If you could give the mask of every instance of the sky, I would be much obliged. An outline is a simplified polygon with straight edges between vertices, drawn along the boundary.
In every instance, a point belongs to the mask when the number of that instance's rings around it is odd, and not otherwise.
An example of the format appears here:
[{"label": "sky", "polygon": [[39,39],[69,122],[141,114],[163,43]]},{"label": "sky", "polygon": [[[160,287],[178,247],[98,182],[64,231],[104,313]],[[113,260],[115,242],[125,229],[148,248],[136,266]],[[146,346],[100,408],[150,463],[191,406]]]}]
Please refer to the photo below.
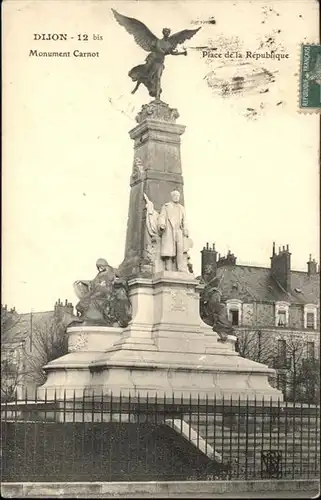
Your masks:
[{"label": "sky", "polygon": [[[110,8],[142,21],[159,37],[163,27],[169,26],[173,32],[203,26],[196,36],[185,44],[188,57],[167,57],[162,86],[162,99],[180,112],[178,122],[186,126],[181,148],[186,212],[194,245],[191,254],[196,276],[200,271],[200,252],[206,242],[214,242],[222,255],[231,249],[240,263],[269,267],[273,240],[277,246],[290,244],[293,269],[304,270],[310,253],[318,259],[319,251],[319,119],[317,115],[298,112],[300,43],[318,43],[318,6],[316,0],[236,1],[94,1],[33,1],[7,0],[3,5],[4,26],[3,41],[3,172],[2,301],[20,312],[50,310],[58,298],[77,302],[72,285],[76,279],[92,279],[96,273],[95,264],[98,257],[105,257],[115,268],[123,261],[129,198],[129,182],[133,161],[133,144],[128,133],[136,124],[135,117],[142,105],[151,100],[143,86],[132,96],[133,83],[127,75],[130,68],[143,62],[146,54],[114,19]],[[28,56],[31,49],[41,51],[99,51],[99,58],[49,58]],[[203,57],[201,46],[208,46],[224,55],[228,50],[238,51],[244,56],[236,61]],[[283,59],[245,59],[246,51],[266,53],[272,50],[289,56]],[[34,33],[67,33],[68,41],[33,41]],[[231,83],[234,76],[243,77],[243,87],[238,91]],[[88,34],[88,41],[77,41],[77,34]],[[200,23],[214,17],[216,23]],[[103,40],[93,40],[93,35],[100,35]]]}]

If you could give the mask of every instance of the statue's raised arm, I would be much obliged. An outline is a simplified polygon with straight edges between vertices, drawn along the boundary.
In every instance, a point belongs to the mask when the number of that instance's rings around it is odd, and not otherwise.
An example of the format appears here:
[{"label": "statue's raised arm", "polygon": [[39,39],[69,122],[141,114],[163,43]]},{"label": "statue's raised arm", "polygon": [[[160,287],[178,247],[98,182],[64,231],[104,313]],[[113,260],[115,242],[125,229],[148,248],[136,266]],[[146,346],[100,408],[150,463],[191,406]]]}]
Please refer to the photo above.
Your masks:
[{"label": "statue's raised arm", "polygon": [[152,239],[153,239],[157,236],[158,230],[158,225],[157,227],[159,213],[154,209],[154,205],[153,203],[144,192],[143,194],[146,204],[146,226],[149,234]]},{"label": "statue's raised arm", "polygon": [[186,49],[181,52],[177,51],[176,47],[192,37],[198,32],[200,28],[194,29],[185,29],[170,36],[171,30],[167,28],[162,29],[163,37],[159,40],[144,23],[133,18],[127,17],[112,9],[113,14],[117,22],[126,29],[127,32],[133,36],[136,42],[141,48],[149,53],[144,64],[133,67],[128,73],[130,77],[137,84],[132,92],[135,93],[141,84],[145,85],[149,92],[149,95],[159,100],[162,91],[161,86],[161,78],[164,67],[165,56],[170,55],[187,55]]}]

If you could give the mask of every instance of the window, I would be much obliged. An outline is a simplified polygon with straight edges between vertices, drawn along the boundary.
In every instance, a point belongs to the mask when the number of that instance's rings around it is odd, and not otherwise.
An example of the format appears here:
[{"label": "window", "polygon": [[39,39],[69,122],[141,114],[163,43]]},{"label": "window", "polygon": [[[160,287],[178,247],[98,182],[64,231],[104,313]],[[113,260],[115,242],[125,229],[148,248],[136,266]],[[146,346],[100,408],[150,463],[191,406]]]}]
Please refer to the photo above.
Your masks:
[{"label": "window", "polygon": [[227,315],[233,326],[238,326],[242,324],[242,303],[243,302],[238,299],[230,299],[226,301]]},{"label": "window", "polygon": [[231,321],[233,326],[238,326],[239,324],[239,311],[237,310],[230,310]]},{"label": "window", "polygon": [[286,302],[276,302],[275,305],[275,326],[280,327],[287,327],[289,323],[289,308],[290,304]]},{"label": "window", "polygon": [[286,341],[283,339],[279,339],[278,342],[278,355],[280,358],[284,358],[284,362],[286,358]]},{"label": "window", "polygon": [[278,314],[278,326],[284,327],[285,325],[286,327],[286,312],[284,311],[279,311]]},{"label": "window", "polygon": [[315,346],[314,342],[307,342],[307,357],[310,359],[314,359],[315,355]]},{"label": "window", "polygon": [[315,314],[312,312],[307,312],[306,319],[306,327],[312,329],[314,328],[314,318]]},{"label": "window", "polygon": [[277,376],[277,388],[282,391],[283,395],[286,395],[287,383],[287,378],[285,374],[283,373],[278,373]]},{"label": "window", "polygon": [[304,328],[316,330],[317,328],[317,306],[314,304],[306,304],[304,307]]},{"label": "window", "polygon": [[277,344],[277,354],[274,358],[274,365],[273,367],[277,370],[289,370],[291,367],[291,359],[288,352],[287,341],[284,339],[278,339]]}]

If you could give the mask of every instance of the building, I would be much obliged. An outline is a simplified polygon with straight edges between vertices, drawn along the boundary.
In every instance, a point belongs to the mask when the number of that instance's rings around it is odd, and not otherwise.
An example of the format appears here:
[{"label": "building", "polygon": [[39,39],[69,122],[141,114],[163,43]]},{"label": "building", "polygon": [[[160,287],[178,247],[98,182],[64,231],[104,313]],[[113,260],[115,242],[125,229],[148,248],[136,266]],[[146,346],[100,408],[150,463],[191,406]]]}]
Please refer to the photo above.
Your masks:
[{"label": "building", "polygon": [[237,347],[241,355],[269,365],[277,370],[277,386],[291,398],[303,393],[316,394],[319,382],[316,372],[319,368],[320,330],[320,273],[316,262],[310,255],[306,271],[298,271],[291,269],[291,254],[288,245],[277,250],[273,244],[270,267],[261,267],[237,264],[237,257],[231,251],[225,256],[218,255],[214,244],[211,248],[208,244],[202,249],[202,278],[206,283],[215,277],[219,277],[219,287],[222,293],[222,301],[226,304],[227,314],[234,327],[238,338]]},{"label": "building", "polygon": [[1,392],[2,398],[13,398],[16,394],[19,399],[25,397],[26,391],[34,396],[35,388],[44,381],[44,374],[41,368],[49,361],[67,352],[67,337],[65,333],[66,325],[71,322],[74,315],[73,305],[66,300],[63,304],[59,299],[55,304],[54,309],[50,311],[32,312],[25,314],[20,314],[14,309],[9,309],[5,306],[1,306]]}]

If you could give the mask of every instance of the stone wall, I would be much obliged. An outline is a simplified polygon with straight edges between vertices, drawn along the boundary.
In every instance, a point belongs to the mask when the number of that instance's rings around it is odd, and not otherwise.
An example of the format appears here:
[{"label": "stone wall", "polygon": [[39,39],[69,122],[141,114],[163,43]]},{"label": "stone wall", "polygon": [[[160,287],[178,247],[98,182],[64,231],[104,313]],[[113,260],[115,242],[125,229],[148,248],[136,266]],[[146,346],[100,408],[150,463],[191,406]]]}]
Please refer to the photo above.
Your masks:
[{"label": "stone wall", "polygon": [[234,498],[255,498],[259,495],[265,498],[280,498],[282,494],[288,493],[284,498],[313,498],[319,494],[320,480],[310,479],[308,480],[267,480],[245,481],[193,481],[153,482],[78,482],[66,483],[62,482],[56,483],[41,482],[29,483],[2,483],[1,491],[4,498],[32,498],[36,497],[51,498],[139,498],[212,498],[217,497]]},{"label": "stone wall", "polygon": [[[242,326],[246,327],[250,327],[252,326],[257,328],[264,327],[275,327],[275,304],[266,302],[255,302],[251,303],[242,303]],[[289,308],[289,322],[288,327],[297,330],[304,330],[304,304],[291,304]],[[320,315],[318,310],[317,319],[317,332],[320,328]]]}]

